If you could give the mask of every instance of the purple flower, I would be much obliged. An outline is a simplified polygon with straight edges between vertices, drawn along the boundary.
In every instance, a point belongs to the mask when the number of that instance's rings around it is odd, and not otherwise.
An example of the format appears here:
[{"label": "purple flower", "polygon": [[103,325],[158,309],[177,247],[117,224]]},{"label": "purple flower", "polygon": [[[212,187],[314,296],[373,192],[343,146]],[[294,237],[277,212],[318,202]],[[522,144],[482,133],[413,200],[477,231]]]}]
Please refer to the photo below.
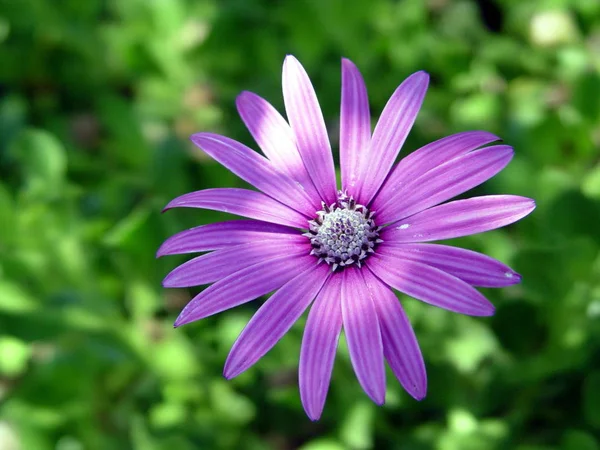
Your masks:
[{"label": "purple flower", "polygon": [[299,367],[300,396],[308,417],[319,419],[325,403],[340,331],[344,329],[354,371],[364,391],[376,404],[384,404],[386,387],[384,358],[406,391],[418,401],[426,395],[427,379],[423,360],[414,332],[393,289],[435,306],[472,316],[490,316],[495,307],[472,286],[501,287],[519,283],[520,275],[497,260],[472,251],[428,242],[478,233],[508,225],[527,215],[536,207],[532,199],[509,195],[483,196],[443,203],[496,175],[513,157],[513,148],[503,145],[484,146],[500,139],[492,134],[480,131],[458,133],[426,145],[393,165],[418,113],[428,85],[427,73],[415,72],[396,89],[384,109],[372,134],[366,86],[357,68],[349,60],[343,59],[340,140],[341,190],[337,189],[333,157],[322,113],[308,75],[295,57],[287,56],[283,68],[283,93],[289,124],[265,99],[247,91],[239,95],[236,104],[241,117],[266,157],[229,138],[211,133],[197,133],[190,138],[200,149],[259,190],[217,188],[193,192],[174,199],[166,208],[189,207],[223,211],[253,219],[229,221],[201,226],[178,233],[162,243],[157,256],[209,251],[176,268],[163,280],[165,288],[212,284],[191,300],[174,323],[179,327],[276,291],[258,310],[235,342],[225,364],[224,376],[231,379],[246,370],[268,352],[312,303],[302,342]]}]

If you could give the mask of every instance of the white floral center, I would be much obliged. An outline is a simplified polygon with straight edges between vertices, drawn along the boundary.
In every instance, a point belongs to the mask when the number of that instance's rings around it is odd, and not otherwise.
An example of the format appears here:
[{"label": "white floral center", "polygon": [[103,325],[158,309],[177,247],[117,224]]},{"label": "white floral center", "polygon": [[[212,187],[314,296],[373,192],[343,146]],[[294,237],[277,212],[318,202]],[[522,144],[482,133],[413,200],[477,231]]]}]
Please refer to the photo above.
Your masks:
[{"label": "white floral center", "polygon": [[363,205],[356,204],[354,200],[343,193],[339,193],[337,204],[328,205],[323,204],[323,209],[317,212],[317,218],[309,222],[309,232],[305,235],[310,238],[312,247],[311,254],[317,256],[320,262],[326,261],[335,270],[355,263],[360,267],[362,262],[369,254],[374,252],[375,245],[382,242],[378,237],[379,228],[375,224],[373,220],[373,212],[369,212]]}]

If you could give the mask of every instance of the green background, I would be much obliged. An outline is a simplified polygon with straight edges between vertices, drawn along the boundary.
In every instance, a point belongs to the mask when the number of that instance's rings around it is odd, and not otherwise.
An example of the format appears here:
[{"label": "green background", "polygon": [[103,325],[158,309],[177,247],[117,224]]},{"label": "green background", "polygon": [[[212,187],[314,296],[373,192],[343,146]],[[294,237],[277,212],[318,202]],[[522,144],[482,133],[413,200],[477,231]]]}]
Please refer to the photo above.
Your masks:
[{"label": "green background", "polygon": [[[0,450],[165,449],[337,450],[348,449],[439,449],[596,450],[600,448],[600,7],[598,0],[471,0],[300,0],[296,1],[252,0],[2,0],[0,4]],[[403,301],[423,349],[429,376],[429,394],[421,403],[409,398],[389,372],[387,404],[380,408],[370,403],[354,378],[344,342],[340,347],[325,413],[319,422],[309,422],[300,405],[296,376],[302,322],[253,368],[230,382],[220,375],[229,348],[260,301],[175,330],[171,323],[195,290],[164,290],[160,279],[186,257],[153,258],[164,238],[191,226],[223,219],[226,215],[196,210],[159,211],[171,198],[191,190],[244,184],[190,145],[187,137],[195,131],[212,131],[228,135],[256,148],[235,111],[234,98],[243,89],[257,92],[282,110],[281,63],[288,52],[303,62],[315,85],[336,150],[340,91],[340,57],[349,57],[360,67],[366,81],[375,118],[391,93],[406,76],[422,68],[431,74],[431,88],[402,154],[447,134],[474,129],[490,130],[515,147],[516,157],[504,172],[474,191],[478,194],[507,193],[535,197],[538,207],[531,216],[508,228],[453,241],[458,245],[482,251],[511,265],[524,276],[522,285],[484,292],[498,308],[494,318],[469,318],[407,300]]]}]

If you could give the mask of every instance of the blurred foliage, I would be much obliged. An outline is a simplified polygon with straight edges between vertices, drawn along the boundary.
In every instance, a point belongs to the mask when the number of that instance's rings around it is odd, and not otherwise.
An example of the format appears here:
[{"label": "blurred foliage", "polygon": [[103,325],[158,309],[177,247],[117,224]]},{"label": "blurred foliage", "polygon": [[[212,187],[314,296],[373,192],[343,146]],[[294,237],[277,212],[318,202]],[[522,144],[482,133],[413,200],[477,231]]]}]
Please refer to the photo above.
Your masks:
[{"label": "blurred foliage", "polygon": [[[600,3],[596,0],[369,0],[85,0],[3,0],[0,7],[0,450],[165,449],[285,449],[600,450]],[[411,400],[389,373],[387,404],[380,409],[370,403],[356,382],[342,341],[323,418],[314,424],[305,417],[299,402],[296,374],[302,324],[294,328],[259,364],[233,381],[224,381],[220,371],[232,342],[256,308],[257,302],[173,331],[171,323],[193,292],[161,289],[160,279],[185,258],[153,259],[161,240],[187,227],[224,218],[224,214],[184,210],[159,215],[163,205],[176,195],[206,187],[243,186],[242,182],[191,147],[187,135],[202,130],[220,132],[254,146],[235,112],[234,97],[243,89],[256,91],[281,109],[280,66],[286,53],[297,55],[312,76],[336,147],[341,55],[353,59],[365,75],[375,116],[403,77],[422,68],[432,75],[432,84],[405,153],[449,133],[479,128],[497,133],[516,149],[516,158],[506,170],[474,193],[511,193],[535,197],[539,207],[531,217],[509,228],[454,241],[505,261],[523,274],[522,285],[486,293],[497,306],[497,315],[488,319],[463,317],[404,299],[424,352],[430,380],[429,396],[422,402]]]}]

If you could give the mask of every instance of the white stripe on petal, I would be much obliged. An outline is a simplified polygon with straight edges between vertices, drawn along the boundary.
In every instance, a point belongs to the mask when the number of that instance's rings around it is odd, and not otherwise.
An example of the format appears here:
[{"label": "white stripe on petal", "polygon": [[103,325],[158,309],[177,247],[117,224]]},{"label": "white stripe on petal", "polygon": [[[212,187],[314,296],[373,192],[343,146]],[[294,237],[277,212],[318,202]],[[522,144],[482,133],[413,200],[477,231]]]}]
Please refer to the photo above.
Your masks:
[{"label": "white stripe on petal", "polygon": [[342,185],[342,189],[351,193],[359,189],[359,185],[362,184],[361,173],[361,155],[368,150],[371,132],[370,114],[367,91],[364,81],[357,67],[349,59],[342,59],[342,82],[340,128],[340,142],[339,146]]},{"label": "white stripe on petal", "polygon": [[386,105],[378,121],[372,136],[368,152],[363,152],[361,160],[361,172],[362,183],[355,196],[360,203],[367,204],[371,201],[385,180],[416,118],[423,101],[430,77],[424,72],[417,72],[406,79],[395,91]]},{"label": "white stripe on petal", "polygon": [[448,136],[426,145],[403,158],[394,168],[388,177],[372,203],[371,208],[376,211],[391,197],[407,183],[421,176],[430,170],[447,161],[487,144],[501,139],[491,133],[480,131],[469,131]]},{"label": "white stripe on petal", "polygon": [[314,89],[306,72],[297,59],[289,54],[284,61],[283,70],[283,93],[286,111],[289,122],[296,138],[297,145],[304,163],[322,199],[328,204],[336,202],[336,180],[332,153],[323,116]]},{"label": "white stripe on petal", "polygon": [[535,202],[528,198],[509,195],[493,195],[453,201],[429,209],[385,227],[380,234],[381,238],[386,242],[392,243],[423,242],[447,239],[474,234],[502,227],[517,221],[532,212],[535,208]]},{"label": "white stripe on petal", "polygon": [[279,257],[265,260],[243,269],[211,285],[191,300],[181,313],[175,322],[175,326],[180,326],[209,316],[234,307],[255,299],[279,288],[299,274],[315,266],[315,258],[311,256],[289,258],[286,254]]},{"label": "white stripe on petal", "polygon": [[510,146],[493,146],[462,155],[444,163],[407,183],[387,202],[379,206],[377,210],[378,219],[381,224],[397,221],[457,196],[488,180],[502,170],[511,160],[514,152]]},{"label": "white stripe on petal", "polygon": [[408,244],[398,244],[389,243],[378,248],[378,253],[400,260],[408,260],[420,262],[444,271],[474,286],[487,287],[503,287],[518,284],[521,280],[521,276],[509,267],[502,263],[486,255],[469,250],[445,245],[416,243]]},{"label": "white stripe on petal", "polygon": [[367,395],[376,403],[380,405],[384,403],[386,386],[383,353],[383,347],[378,319],[370,290],[367,288],[360,269],[348,266],[342,273],[343,278],[341,294],[341,299],[344,330],[353,367],[359,382]]},{"label": "white stripe on petal", "polygon": [[342,277],[337,274],[328,279],[316,299],[309,313],[303,337],[299,365],[299,387],[302,403],[307,414],[311,420],[318,420],[322,413],[328,390],[342,324],[342,316],[340,299],[341,293],[341,283]]},{"label": "white stripe on petal", "polygon": [[246,91],[237,96],[236,103],[239,114],[262,151],[278,169],[299,183],[313,201],[316,211],[320,206],[320,197],[305,167],[297,147],[294,135],[288,123],[272,105],[259,96],[251,92]]},{"label": "white stripe on petal", "polygon": [[293,325],[313,300],[331,273],[327,266],[314,266],[308,268],[284,285],[260,307],[241,333],[232,348],[225,363],[224,376],[229,379],[235,377],[249,368],[273,347]]},{"label": "white stripe on petal", "polygon": [[210,133],[198,133],[191,136],[192,142],[210,156],[232,172],[269,196],[304,214],[312,215],[314,211],[313,201],[302,187],[295,181],[276,169],[272,163],[261,155],[235,140],[222,136]]},{"label": "white stripe on petal", "polygon": [[220,222],[200,226],[179,232],[165,240],[157,252],[157,257],[167,255],[191,253],[209,251],[241,244],[266,240],[286,240],[297,242],[301,236],[300,232],[286,226],[253,220],[236,220],[232,221]]},{"label": "white stripe on petal", "polygon": [[312,248],[304,236],[298,236],[297,242],[290,240],[276,240],[253,242],[223,248],[194,258],[177,267],[166,276],[162,283],[164,287],[171,288],[197,286],[215,282],[254,264],[281,256],[295,257],[309,254]]},{"label": "white stripe on petal", "polygon": [[443,271],[419,262],[405,260],[403,261],[378,253],[371,256],[368,262],[368,266],[376,276],[395,289],[429,304],[452,311],[467,315],[480,316],[488,316],[494,314],[494,307],[481,293],[465,282]]},{"label": "white stripe on petal", "polygon": [[263,221],[299,228],[307,228],[308,217],[260,192],[237,188],[214,188],[188,193],[174,199],[163,209],[166,210],[177,207],[198,208],[221,211]]},{"label": "white stripe on petal", "polygon": [[363,274],[366,282],[372,293],[381,329],[384,352],[385,357],[393,372],[407,392],[417,400],[423,399],[427,391],[427,378],[424,361],[413,329],[398,299],[391,289],[372,274],[370,270],[365,270]]}]

